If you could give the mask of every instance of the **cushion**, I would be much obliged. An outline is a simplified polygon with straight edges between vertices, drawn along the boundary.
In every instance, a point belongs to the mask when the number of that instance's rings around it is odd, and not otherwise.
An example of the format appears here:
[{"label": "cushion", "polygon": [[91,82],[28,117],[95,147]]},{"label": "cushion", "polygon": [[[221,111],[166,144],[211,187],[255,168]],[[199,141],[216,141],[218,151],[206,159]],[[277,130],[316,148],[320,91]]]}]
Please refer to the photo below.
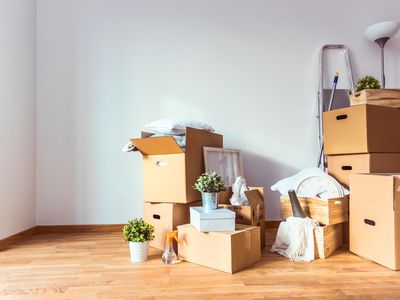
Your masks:
[{"label": "cushion", "polygon": [[191,119],[177,119],[168,118],[156,120],[146,125],[146,129],[157,133],[175,135],[184,135],[186,131],[186,127],[190,127],[192,128],[199,129],[207,131],[214,132],[213,127],[203,122]]}]

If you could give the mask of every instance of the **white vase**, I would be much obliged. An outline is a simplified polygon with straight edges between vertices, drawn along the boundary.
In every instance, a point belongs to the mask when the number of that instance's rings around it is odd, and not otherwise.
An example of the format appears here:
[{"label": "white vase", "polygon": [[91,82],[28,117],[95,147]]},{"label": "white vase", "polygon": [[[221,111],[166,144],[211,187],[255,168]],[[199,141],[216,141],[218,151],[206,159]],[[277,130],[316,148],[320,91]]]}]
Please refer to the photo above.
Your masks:
[{"label": "white vase", "polygon": [[130,253],[131,261],[135,263],[138,263],[143,262],[147,260],[148,254],[149,243],[148,241],[144,242],[131,242],[130,240],[129,245],[130,249]]}]

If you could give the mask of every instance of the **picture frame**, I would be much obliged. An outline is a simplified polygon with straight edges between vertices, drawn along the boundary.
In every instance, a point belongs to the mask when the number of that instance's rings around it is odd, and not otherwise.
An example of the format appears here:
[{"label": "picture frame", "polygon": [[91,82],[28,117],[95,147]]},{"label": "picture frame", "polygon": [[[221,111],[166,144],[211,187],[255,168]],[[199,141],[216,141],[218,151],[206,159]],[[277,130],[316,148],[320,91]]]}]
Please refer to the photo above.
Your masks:
[{"label": "picture frame", "polygon": [[204,161],[205,168],[206,172],[215,172],[220,175],[225,184],[226,187],[230,187],[235,181],[238,176],[244,177],[243,167],[240,150],[236,149],[232,149],[209,147],[203,147]]}]

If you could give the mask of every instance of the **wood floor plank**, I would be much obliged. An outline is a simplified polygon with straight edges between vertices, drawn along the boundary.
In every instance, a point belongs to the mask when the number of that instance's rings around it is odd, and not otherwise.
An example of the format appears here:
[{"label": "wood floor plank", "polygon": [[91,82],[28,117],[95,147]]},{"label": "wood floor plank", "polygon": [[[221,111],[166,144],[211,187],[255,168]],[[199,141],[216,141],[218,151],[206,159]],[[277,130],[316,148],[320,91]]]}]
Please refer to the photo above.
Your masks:
[{"label": "wood floor plank", "polygon": [[351,254],[345,249],[341,249],[328,259],[315,261],[310,263],[294,263],[275,253],[270,253],[269,249],[275,235],[276,229],[267,229],[267,246],[262,254],[262,261],[244,270],[233,275],[185,262],[171,266],[163,265],[160,258],[162,251],[151,248],[149,260],[142,264],[132,264],[129,259],[128,245],[124,243],[120,232],[61,232],[53,233],[46,231],[36,233],[22,241],[10,245],[0,252],[0,299],[171,299],[363,299],[400,299],[400,272],[395,272]]}]

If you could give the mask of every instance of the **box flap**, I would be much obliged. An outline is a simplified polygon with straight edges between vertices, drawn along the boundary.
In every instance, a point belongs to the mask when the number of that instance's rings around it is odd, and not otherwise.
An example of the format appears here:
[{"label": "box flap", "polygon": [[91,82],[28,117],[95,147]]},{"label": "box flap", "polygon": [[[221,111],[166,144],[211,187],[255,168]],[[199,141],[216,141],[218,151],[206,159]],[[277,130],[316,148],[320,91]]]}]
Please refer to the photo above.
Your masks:
[{"label": "box flap", "polygon": [[235,212],[232,211],[228,209],[222,208],[217,209],[213,210],[209,210],[206,213],[202,207],[191,207],[190,210],[190,214],[198,214],[201,220],[222,219],[234,219],[236,216]]},{"label": "box flap", "polygon": [[130,140],[140,152],[144,155],[152,155],[171,154],[175,154],[184,153],[175,140],[172,136],[164,136],[162,137],[154,137],[144,138],[132,139]]},{"label": "box flap", "polygon": [[245,194],[249,202],[250,206],[255,206],[258,204],[264,204],[264,200],[262,195],[261,194],[258,189],[251,189],[253,190],[245,191]]}]

